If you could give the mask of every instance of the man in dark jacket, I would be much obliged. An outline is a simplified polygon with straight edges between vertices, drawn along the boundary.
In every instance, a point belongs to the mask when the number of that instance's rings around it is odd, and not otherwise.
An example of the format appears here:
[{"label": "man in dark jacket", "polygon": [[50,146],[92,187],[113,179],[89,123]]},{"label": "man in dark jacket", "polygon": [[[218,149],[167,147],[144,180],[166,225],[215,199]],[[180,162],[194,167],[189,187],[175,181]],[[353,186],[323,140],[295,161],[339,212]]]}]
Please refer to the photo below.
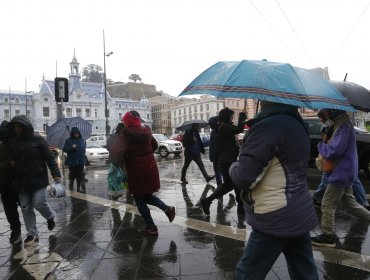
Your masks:
[{"label": "man in dark jacket", "polygon": [[13,118],[7,126],[8,129],[15,134],[10,146],[11,156],[11,163],[15,170],[15,188],[18,194],[21,207],[27,232],[27,236],[24,242],[24,246],[28,246],[38,241],[38,231],[36,225],[36,216],[34,210],[35,207],[47,221],[49,231],[53,230],[55,226],[54,218],[55,214],[46,201],[46,189],[49,184],[47,166],[49,167],[52,176],[56,182],[60,181],[61,175],[54,156],[50,150],[46,141],[42,136],[35,135],[33,127],[27,116],[20,115]]},{"label": "man in dark jacket", "polygon": [[316,215],[307,184],[306,178],[308,162],[310,155],[310,143],[307,129],[296,107],[288,105],[263,101],[261,105],[261,112],[253,119],[247,123],[250,127],[240,151],[238,161],[232,164],[229,171],[230,176],[234,184],[242,191],[241,195],[245,207],[247,222],[252,228],[244,253],[236,268],[235,279],[264,279],[280,254],[284,254],[287,262],[291,279],[318,279],[317,269],[313,257],[310,235],[310,231],[317,225]]},{"label": "man in dark jacket", "polygon": [[210,215],[210,206],[213,200],[221,198],[230,191],[234,190],[236,195],[237,205],[237,213],[244,214],[244,210],[242,202],[240,198],[240,191],[233,183],[230,178],[228,171],[232,163],[236,161],[239,150],[235,136],[243,131],[246,118],[246,113],[244,110],[239,114],[238,125],[234,126],[232,120],[235,112],[226,107],[225,109],[220,110],[219,115],[221,123],[218,128],[218,142],[217,146],[218,150],[218,163],[223,179],[224,183],[213,193],[208,197],[201,199],[200,202],[203,210],[206,215]]},{"label": "man in dark jacket", "polygon": [[218,136],[218,128],[220,124],[220,121],[219,116],[215,116],[210,118],[208,122],[212,130],[210,134],[209,156],[210,161],[213,163],[213,168],[215,173],[215,177],[217,185],[217,187],[221,187],[222,183],[222,178],[220,169],[218,161],[219,155],[218,146],[217,148]]},{"label": "man in dark jacket", "polygon": [[193,123],[191,129],[186,130],[183,139],[183,145],[185,149],[184,153],[185,159],[183,167],[181,173],[181,182],[186,185],[188,182],[186,179],[186,172],[192,160],[197,164],[205,179],[207,183],[216,176],[209,176],[205,168],[201,158],[201,153],[205,155],[205,150],[199,134],[199,124]]},{"label": "man in dark jacket", "polygon": [[77,182],[77,192],[86,193],[86,189],[84,177],[85,153],[85,144],[82,138],[79,130],[76,126],[71,129],[70,137],[65,142],[63,149],[64,152],[67,153],[67,158],[66,163],[69,169],[69,189],[72,191],[75,178]]},{"label": "man in dark jacket", "polygon": [[19,218],[19,214],[17,209],[18,205],[18,197],[17,193],[13,190],[12,185],[14,178],[14,171],[11,165],[10,158],[9,144],[10,138],[10,134],[6,128],[8,121],[3,121],[0,126],[0,188],[1,198],[4,209],[5,214],[8,221],[10,225],[11,233],[9,240],[11,244],[16,245],[22,243],[21,232],[21,224]]}]

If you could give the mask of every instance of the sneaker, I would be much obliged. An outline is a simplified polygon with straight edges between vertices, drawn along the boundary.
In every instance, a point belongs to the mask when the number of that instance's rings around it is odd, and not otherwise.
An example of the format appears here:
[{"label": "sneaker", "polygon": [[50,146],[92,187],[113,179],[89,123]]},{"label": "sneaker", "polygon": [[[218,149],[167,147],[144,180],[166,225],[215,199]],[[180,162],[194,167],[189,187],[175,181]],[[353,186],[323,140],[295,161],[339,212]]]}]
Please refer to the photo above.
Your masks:
[{"label": "sneaker", "polygon": [[26,247],[31,245],[39,241],[38,236],[30,235],[28,235],[24,241],[24,246]]},{"label": "sneaker", "polygon": [[148,226],[145,228],[139,231],[143,234],[146,235],[158,235],[158,230],[157,226],[153,225],[154,226]]},{"label": "sneaker", "polygon": [[168,218],[170,223],[174,220],[176,214],[175,207],[170,206],[170,207],[167,208],[165,212],[165,213]]},{"label": "sneaker", "polygon": [[22,238],[20,233],[17,232],[13,232],[12,230],[9,240],[10,244],[14,245],[18,245],[18,244],[22,243]]},{"label": "sneaker", "polygon": [[216,175],[211,175],[213,176],[208,176],[205,178],[207,183],[216,177],[214,176]]},{"label": "sneaker", "polygon": [[316,237],[311,237],[311,241],[313,245],[314,245],[322,247],[330,247],[332,248],[336,247],[335,237],[334,235],[330,235],[322,234]]},{"label": "sneaker", "polygon": [[186,184],[188,184],[188,181],[184,178],[182,178],[180,179],[181,183]]},{"label": "sneaker", "polygon": [[209,202],[206,198],[202,198],[201,200],[200,198],[200,203],[203,211],[208,217],[210,214],[210,208],[211,202]]},{"label": "sneaker", "polygon": [[48,230],[51,231],[55,228],[55,223],[54,218],[52,218],[48,220],[47,221]]}]

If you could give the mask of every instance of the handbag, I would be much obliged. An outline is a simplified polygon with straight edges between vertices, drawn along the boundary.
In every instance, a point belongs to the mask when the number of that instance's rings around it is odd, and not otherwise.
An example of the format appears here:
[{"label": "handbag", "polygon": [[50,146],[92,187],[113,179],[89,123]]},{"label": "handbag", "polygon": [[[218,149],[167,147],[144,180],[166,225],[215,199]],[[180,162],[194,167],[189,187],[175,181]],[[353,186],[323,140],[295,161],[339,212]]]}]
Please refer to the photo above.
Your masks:
[{"label": "handbag", "polygon": [[108,183],[109,191],[112,197],[117,197],[121,195],[123,195],[124,190],[128,188],[128,178],[126,169],[124,167],[122,168],[111,163],[108,172]]},{"label": "handbag", "polygon": [[51,197],[56,198],[60,198],[65,196],[65,189],[61,182],[56,182],[48,186],[48,192],[50,196]]},{"label": "handbag", "polygon": [[318,169],[319,170],[325,172],[331,173],[334,169],[337,161],[325,158],[320,154],[315,159],[315,164]]}]

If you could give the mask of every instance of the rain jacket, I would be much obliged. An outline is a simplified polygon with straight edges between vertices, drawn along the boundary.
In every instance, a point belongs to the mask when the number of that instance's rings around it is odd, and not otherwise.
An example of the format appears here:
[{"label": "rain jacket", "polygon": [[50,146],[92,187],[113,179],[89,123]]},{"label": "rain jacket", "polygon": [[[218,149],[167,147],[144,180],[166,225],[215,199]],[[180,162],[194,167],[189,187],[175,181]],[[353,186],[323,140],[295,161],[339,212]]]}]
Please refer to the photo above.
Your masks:
[{"label": "rain jacket", "polygon": [[14,179],[14,170],[11,166],[10,162],[11,156],[9,146],[9,141],[10,136],[6,128],[7,121],[3,121],[0,126],[0,192],[10,189],[12,187],[12,183]]},{"label": "rain jacket", "polygon": [[201,152],[202,153],[205,154],[205,151],[203,143],[200,137],[199,132],[193,129],[189,129],[185,131],[183,138],[183,145],[185,149],[184,154],[184,155],[189,156],[199,156]]},{"label": "rain jacket", "polygon": [[53,177],[61,177],[61,175],[54,156],[50,150],[46,141],[43,137],[35,134],[31,123],[27,117],[23,115],[20,115],[13,118],[8,125],[7,127],[12,133],[14,130],[14,124],[18,123],[24,127],[24,134],[12,138],[10,145],[11,158],[15,161],[15,190],[18,192],[23,192],[34,191],[48,186],[49,184],[47,166],[48,166]]},{"label": "rain jacket", "polygon": [[296,109],[286,105],[288,109],[268,112],[247,123],[251,127],[245,137],[245,141],[241,148],[238,161],[232,164],[229,170],[230,177],[235,185],[242,190],[242,197],[245,206],[247,223],[260,232],[274,236],[283,237],[298,236],[311,230],[317,224],[316,215],[307,184],[306,177],[308,162],[310,155],[310,143],[307,129]]},{"label": "rain jacket", "polygon": [[214,116],[209,119],[209,123],[210,127],[212,130],[210,134],[209,156],[211,162],[213,162],[217,163],[219,155],[217,144],[218,140],[218,129],[219,123],[220,121],[218,116]]},{"label": "rain jacket", "polygon": [[154,156],[153,151],[158,148],[158,144],[148,128],[140,126],[129,126],[124,128],[123,128],[120,134],[116,139],[109,150],[110,154],[110,160],[115,166],[125,165],[128,176],[128,187],[131,194],[137,195],[152,194],[160,189],[159,171]]},{"label": "rain jacket", "polygon": [[[84,166],[85,162],[85,144],[81,136],[81,134],[78,128],[74,126],[71,130],[70,137],[65,142],[64,146],[63,147],[63,151],[68,154],[67,155],[66,166],[71,167]],[[77,138],[73,135],[77,132],[79,133],[79,137]],[[73,147],[74,143],[76,146],[76,148]]]},{"label": "rain jacket", "polygon": [[356,142],[354,129],[347,116],[345,113],[334,119],[334,131],[330,141],[327,144],[323,141],[318,144],[319,153],[324,157],[335,161],[335,167],[328,178],[328,182],[334,186],[339,187],[352,187],[355,179],[358,175],[358,163]]}]

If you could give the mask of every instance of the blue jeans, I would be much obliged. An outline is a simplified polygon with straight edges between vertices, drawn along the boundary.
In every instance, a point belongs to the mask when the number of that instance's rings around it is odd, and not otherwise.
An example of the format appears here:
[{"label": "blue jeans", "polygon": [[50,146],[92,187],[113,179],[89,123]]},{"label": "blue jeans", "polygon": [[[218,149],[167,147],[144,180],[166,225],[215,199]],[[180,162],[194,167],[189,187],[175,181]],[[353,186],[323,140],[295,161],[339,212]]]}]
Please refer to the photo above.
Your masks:
[{"label": "blue jeans", "polygon": [[222,180],[221,171],[219,165],[215,162],[213,162],[213,167],[216,181],[217,185],[218,186],[222,185]]},{"label": "blue jeans", "polygon": [[253,230],[248,241],[243,255],[236,267],[235,276],[235,280],[257,280],[264,279],[281,253],[283,253],[286,259],[289,274],[291,279],[308,280],[315,280],[319,278],[316,266],[313,258],[311,241],[309,232],[300,236],[292,237],[278,237],[272,236]]},{"label": "blue jeans", "polygon": [[[362,184],[359,178],[360,177],[357,177],[354,182],[352,187],[353,189],[353,194],[356,200],[356,202],[362,206],[367,207],[369,206],[369,203],[367,199],[366,193]],[[313,194],[313,199],[316,201],[321,202],[328,184],[328,177],[330,173],[323,172],[321,179],[321,181],[317,189]]]},{"label": "blue jeans", "polygon": [[27,232],[27,236],[38,236],[38,231],[36,225],[36,214],[35,216],[34,208],[38,210],[45,219],[48,220],[54,218],[54,213],[48,204],[46,200],[46,187],[30,192],[20,193],[18,195],[21,208]]},{"label": "blue jeans", "polygon": [[150,210],[147,204],[149,204],[157,207],[164,211],[169,207],[164,203],[164,202],[154,195],[149,194],[147,195],[133,195],[136,205],[147,226],[150,226],[155,225],[151,215]]}]

